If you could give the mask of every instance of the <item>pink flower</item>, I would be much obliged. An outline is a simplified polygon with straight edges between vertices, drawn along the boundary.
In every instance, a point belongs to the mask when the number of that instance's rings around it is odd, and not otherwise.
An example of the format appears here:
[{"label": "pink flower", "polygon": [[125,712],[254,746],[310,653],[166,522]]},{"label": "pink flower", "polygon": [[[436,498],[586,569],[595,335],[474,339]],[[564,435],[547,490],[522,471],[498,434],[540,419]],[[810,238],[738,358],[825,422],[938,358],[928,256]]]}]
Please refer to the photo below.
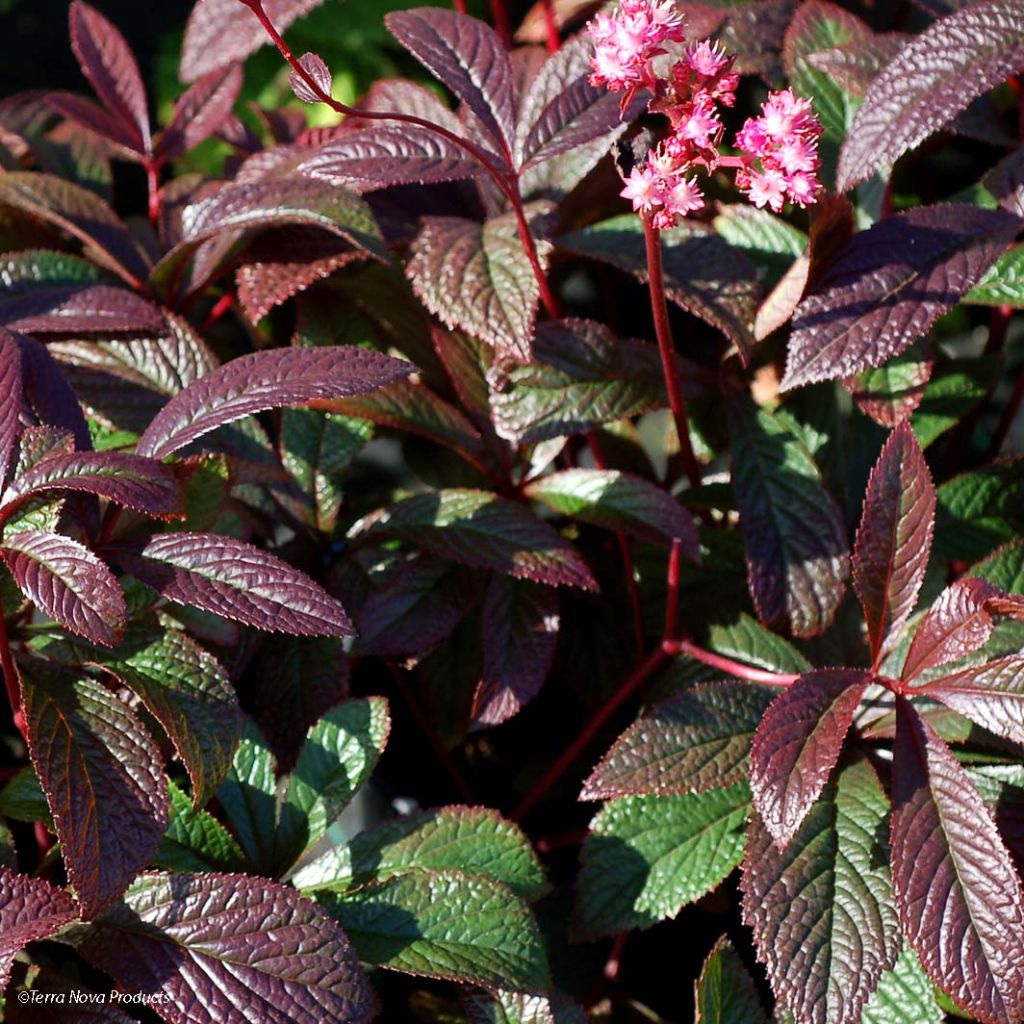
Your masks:
[{"label": "pink flower", "polygon": [[619,195],[630,200],[635,211],[643,213],[650,212],[659,203],[660,187],[660,179],[650,166],[634,168],[625,182],[625,186]]},{"label": "pink flower", "polygon": [[769,168],[762,173],[748,169],[744,176],[737,175],[737,183],[748,195],[752,203],[757,207],[761,208],[767,205],[775,212],[781,211],[785,202],[787,191],[787,178],[778,170]]}]

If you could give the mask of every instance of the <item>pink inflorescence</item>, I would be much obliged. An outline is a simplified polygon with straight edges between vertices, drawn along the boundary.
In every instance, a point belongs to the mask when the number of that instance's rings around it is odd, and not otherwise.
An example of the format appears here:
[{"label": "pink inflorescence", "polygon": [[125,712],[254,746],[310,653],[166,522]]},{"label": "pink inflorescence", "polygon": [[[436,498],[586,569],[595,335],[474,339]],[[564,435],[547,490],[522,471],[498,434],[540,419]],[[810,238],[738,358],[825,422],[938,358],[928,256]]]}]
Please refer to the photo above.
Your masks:
[{"label": "pink inflorescence", "polygon": [[[591,82],[623,94],[624,109],[642,89],[649,93],[648,111],[665,115],[671,124],[669,133],[628,176],[622,194],[659,229],[668,228],[706,204],[694,174],[697,169],[714,170],[723,160],[719,152],[724,131],[718,108],[734,106],[739,75],[732,70],[734,58],[708,40],[686,43],[683,19],[674,0],[622,0],[616,12],[598,14],[588,28],[594,44]],[[819,189],[817,143],[821,128],[807,100],[797,98],[789,90],[772,93],[763,106],[761,117],[748,120],[735,141],[744,156],[724,161],[737,169],[737,184],[755,205],[780,210],[787,199],[804,207]]]}]

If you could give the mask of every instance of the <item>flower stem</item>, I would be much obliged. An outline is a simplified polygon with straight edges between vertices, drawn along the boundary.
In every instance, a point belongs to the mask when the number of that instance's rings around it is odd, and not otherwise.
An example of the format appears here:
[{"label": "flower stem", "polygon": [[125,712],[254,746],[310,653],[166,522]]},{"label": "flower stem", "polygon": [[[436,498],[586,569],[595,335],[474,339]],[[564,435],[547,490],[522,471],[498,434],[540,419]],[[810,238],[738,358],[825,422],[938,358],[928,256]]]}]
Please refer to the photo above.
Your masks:
[{"label": "flower stem", "polygon": [[468,12],[466,6],[465,0],[454,0],[454,7],[457,12],[463,14],[467,14]]},{"label": "flower stem", "polygon": [[778,673],[753,667],[703,649],[687,640],[663,640],[662,651],[667,655],[684,654],[707,665],[725,672],[732,676],[750,681],[769,685],[782,686],[789,686],[801,677],[797,674]]},{"label": "flower stem", "polygon": [[675,347],[670,326],[666,294],[664,288],[664,276],[660,230],[653,225],[650,216],[645,215],[641,218],[643,223],[651,305],[655,329],[669,402],[675,423],[684,467],[691,486],[696,488],[701,482],[701,471],[691,444],[685,399],[682,392],[675,355]]},{"label": "flower stem", "polygon": [[490,5],[495,28],[503,43],[507,49],[511,48],[513,43],[511,27],[507,11],[505,7],[504,0],[490,0]]},{"label": "flower stem", "polygon": [[544,0],[544,8],[547,36],[547,46],[548,52],[552,54],[558,52],[560,45],[560,34],[554,8],[554,0]]}]

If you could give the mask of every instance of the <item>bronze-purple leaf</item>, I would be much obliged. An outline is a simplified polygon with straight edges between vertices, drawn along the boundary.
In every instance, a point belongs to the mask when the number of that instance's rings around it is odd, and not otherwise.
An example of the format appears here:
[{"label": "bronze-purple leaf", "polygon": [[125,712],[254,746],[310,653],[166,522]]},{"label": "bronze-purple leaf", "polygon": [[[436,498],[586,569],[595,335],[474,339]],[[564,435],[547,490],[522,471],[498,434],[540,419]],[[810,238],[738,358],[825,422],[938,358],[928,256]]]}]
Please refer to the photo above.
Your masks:
[{"label": "bronze-purple leaf", "polygon": [[[330,98],[333,86],[331,70],[320,56],[312,52],[308,52],[298,59],[299,64],[314,83],[319,91]],[[307,103],[316,103],[321,102],[321,97],[294,68],[289,74],[289,83],[297,98]]]},{"label": "bronze-purple leaf", "polygon": [[931,681],[920,688],[920,692],[941,702],[990,732],[1024,746],[1024,657],[1012,656],[961,670]]},{"label": "bronze-purple leaf", "polygon": [[291,348],[252,353],[238,358],[199,379],[172,398],[150,424],[138,443],[137,453],[159,459],[181,448],[219,426],[270,408],[307,403],[316,399],[338,398],[363,393],[404,377],[411,371],[412,365],[377,352],[351,347],[333,347],[312,349]]},{"label": "bronze-purple leaf", "polygon": [[354,631],[341,605],[311,578],[270,553],[232,537],[213,534],[180,532],[153,536],[139,552],[118,549],[117,557],[127,571],[169,599],[262,629],[306,636],[348,636]]},{"label": "bronze-purple leaf", "polygon": [[469,108],[498,145],[500,150],[509,160],[515,131],[515,82],[508,54],[496,32],[483,22],[452,10],[422,7],[412,10],[395,12],[385,16],[385,23],[395,37]]},{"label": "bronze-purple leaf", "polygon": [[927,566],[931,546],[936,498],[929,470],[909,423],[904,421],[890,435],[870,475],[854,549],[853,572],[854,587],[864,611],[873,659],[877,659],[886,639],[903,624],[913,610]]},{"label": "bronze-purple leaf", "polygon": [[1013,862],[991,816],[968,775],[939,736],[904,699],[899,699],[893,771],[892,857],[893,877],[904,935],[931,979],[961,1007],[985,1024],[1014,1024],[1024,1018],[1024,898]]},{"label": "bronze-purple leaf", "polygon": [[144,299],[124,289],[101,285],[50,287],[37,288],[0,300],[0,319],[10,330],[30,334],[55,334],[76,335],[111,332],[160,333],[165,329],[164,319],[156,307]]},{"label": "bronze-purple leaf", "polygon": [[779,847],[784,848],[798,831],[811,807],[821,794],[837,761],[854,715],[871,680],[869,672],[851,670],[820,670],[804,674],[769,706],[755,735],[751,749],[751,786],[755,804],[765,825]]},{"label": "bronze-purple leaf", "polygon": [[243,76],[240,64],[230,64],[224,68],[216,69],[201,77],[175,102],[170,121],[158,139],[156,148],[159,156],[166,160],[177,159],[219,130],[231,113],[242,86]]},{"label": "bronze-purple leaf", "polygon": [[61,368],[47,346],[26,335],[18,334],[14,336],[21,351],[24,396],[30,409],[40,423],[66,430],[73,436],[76,448],[80,451],[89,451],[93,446],[87,422],[76,395]]},{"label": "bronze-purple leaf", "polygon": [[80,0],[74,0],[69,11],[69,17],[72,47],[84,74],[104,104],[135,136],[135,149],[147,154],[151,148],[150,126],[145,88],[134,56],[126,41],[114,25],[94,8]]},{"label": "bronze-purple leaf", "polygon": [[47,938],[78,917],[78,909],[70,896],[64,891],[41,879],[17,874],[6,867],[0,865],[0,992],[6,988],[15,956],[29,943]]},{"label": "bronze-purple leaf", "polygon": [[113,977],[125,991],[153,997],[162,1017],[173,1024],[222,1024],[229,1021],[258,1019],[265,1024],[322,1024],[326,1021],[366,1024],[376,1015],[376,1001],[353,947],[340,927],[294,890],[263,878],[209,873],[201,875],[144,874],[101,919],[71,932],[68,938],[87,960]]},{"label": "bronze-purple leaf", "polygon": [[32,761],[52,812],[68,876],[80,902],[84,918],[96,916],[117,900],[157,849],[168,820],[168,790],[160,754],[134,712],[103,685],[88,678],[77,678],[36,658],[23,669],[23,692]]},{"label": "bronze-purple leaf", "polygon": [[22,361],[20,348],[16,339],[7,331],[0,327],[0,488],[6,480],[22,428],[21,418],[25,410],[22,379]]},{"label": "bronze-purple leaf", "polygon": [[108,567],[94,553],[77,541],[63,535],[28,529],[4,538],[0,547],[0,552],[19,588],[43,612],[72,632],[96,643],[111,646],[119,641],[123,633],[127,612],[120,586]]},{"label": "bronze-purple leaf", "polygon": [[839,187],[845,190],[868,178],[874,171],[894,162],[900,155],[920,143],[993,86],[1024,67],[1024,25],[1018,0],[977,0],[962,10],[940,19],[907,44],[872,82],[854,119],[841,154],[838,173]]},{"label": "bronze-purple leaf", "polygon": [[837,253],[835,260],[796,310],[782,389],[788,389],[818,381],[844,378],[879,365],[900,353],[929,330],[939,316],[951,309],[975,284],[1024,227],[1024,221],[1010,213],[959,204],[944,204],[910,209],[879,222],[853,236]]}]

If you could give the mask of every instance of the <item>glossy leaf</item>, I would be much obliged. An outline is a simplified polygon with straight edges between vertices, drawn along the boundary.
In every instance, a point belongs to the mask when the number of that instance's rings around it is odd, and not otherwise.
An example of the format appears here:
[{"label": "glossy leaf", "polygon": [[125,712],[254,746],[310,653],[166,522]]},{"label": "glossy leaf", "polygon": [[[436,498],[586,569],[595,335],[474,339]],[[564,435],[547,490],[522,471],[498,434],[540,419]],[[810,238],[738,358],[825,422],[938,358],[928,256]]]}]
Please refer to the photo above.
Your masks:
[{"label": "glossy leaf", "polygon": [[887,638],[900,628],[914,608],[929,559],[936,498],[934,486],[922,453],[908,424],[904,422],[892,432],[870,475],[854,549],[854,587],[865,614],[873,658],[877,658]]},{"label": "glossy leaf", "polygon": [[417,495],[398,502],[356,524],[352,536],[363,538],[392,536],[409,541],[437,555],[471,566],[488,569],[550,585],[568,585],[594,590],[597,585],[589,569],[572,547],[552,528],[518,505],[487,492],[465,489],[448,489],[442,491]]},{"label": "glossy leaf", "polygon": [[[255,1014],[268,1024],[321,1024],[326,1018],[366,1024],[375,1016],[376,1001],[347,936],[314,905],[292,890],[265,879],[239,875],[144,874],[104,917],[68,936],[88,961],[114,978],[125,991],[151,996],[162,1017],[174,1024],[214,1024]],[[275,935],[274,954],[268,957],[266,937]]]},{"label": "glossy leaf", "polygon": [[922,688],[925,693],[991,732],[1013,742],[1024,745],[1024,658],[1009,657],[978,666],[964,669],[931,681]]},{"label": "glossy leaf", "polygon": [[529,992],[547,992],[550,983],[543,942],[528,907],[503,884],[451,871],[401,873],[342,897],[329,893],[318,894],[319,901],[341,923],[354,942],[362,959],[404,973]]},{"label": "glossy leaf", "polygon": [[[324,60],[315,53],[308,52],[298,59],[299,64],[316,86],[319,91],[330,98],[333,86],[331,72]],[[297,98],[307,103],[317,103],[321,101],[317,91],[309,85],[303,77],[293,69],[289,72],[289,82]]]},{"label": "glossy leaf", "polygon": [[[539,286],[519,237],[515,217],[509,214],[479,222],[457,217],[425,217],[413,244],[407,271],[417,294],[429,310],[441,318],[449,327],[463,329],[495,348],[499,355],[524,364],[531,359],[534,320],[540,297]],[[546,265],[550,244],[539,240],[537,249],[542,266]]]},{"label": "glossy leaf", "polygon": [[152,861],[155,866],[166,870],[201,873],[212,871],[238,871],[244,866],[244,856],[241,849],[230,834],[219,821],[206,811],[194,809],[192,799],[172,782],[169,786],[170,798],[170,816],[167,830]]},{"label": "glossy leaf", "polygon": [[52,936],[64,926],[78,917],[78,909],[69,895],[44,880],[17,874],[6,866],[0,865],[0,991],[6,988],[15,956],[29,943]]},{"label": "glossy leaf", "polygon": [[550,474],[525,487],[525,494],[568,517],[608,529],[620,530],[657,543],[670,543],[677,539],[681,542],[683,554],[693,560],[699,560],[699,539],[691,516],[676,500],[659,488],[637,476],[613,470],[572,469]]},{"label": "glossy leaf", "polygon": [[1013,0],[978,0],[963,10],[940,19],[909,42],[872,82],[850,130],[849,139],[842,152],[839,169],[839,187],[844,190],[866,179],[874,170],[894,162],[899,156],[945,125],[977,97],[1024,66],[1024,38],[1019,5]]},{"label": "glossy leaf", "polygon": [[954,476],[937,488],[936,539],[937,552],[947,557],[973,561],[985,556],[998,546],[1013,539],[1024,530],[1024,457],[1010,456],[997,459],[985,465]]},{"label": "glossy leaf", "polygon": [[22,429],[21,418],[24,407],[24,399],[22,381],[22,362],[20,349],[14,335],[0,327],[0,487],[5,482],[14,458],[19,436]]},{"label": "glossy leaf", "polygon": [[781,853],[758,818],[752,819],[742,880],[744,920],[752,927],[759,959],[765,964],[775,995],[792,1011],[799,1024],[859,1024],[861,1011],[883,974],[896,963],[900,939],[884,836],[889,804],[873,771],[864,761],[844,769],[823,800],[817,803],[786,850]]},{"label": "glossy leaf", "polygon": [[733,479],[746,553],[750,589],[761,621],[770,627],[787,626],[798,636],[818,634],[830,624],[842,598],[849,561],[845,526],[840,508],[826,490],[820,472],[809,452],[779,418],[738,398],[729,402],[730,430],[733,448]]},{"label": "glossy leaf", "polygon": [[905,701],[899,701],[893,771],[892,864],[903,932],[932,980],[959,1005],[981,1020],[1010,1024],[1024,1014],[1024,900],[1019,879],[1004,844],[976,789],[947,746]]},{"label": "glossy leaf", "polygon": [[268,552],[231,537],[215,534],[182,532],[154,536],[138,552],[119,548],[116,555],[126,570],[170,600],[222,616],[261,629],[305,636],[350,636],[353,629],[341,605],[309,577]]},{"label": "glossy leaf", "polygon": [[628,797],[608,803],[594,820],[582,849],[575,921],[580,935],[590,938],[650,926],[663,919],[675,917],[682,907],[715,888],[741,862],[744,846],[744,824],[751,804],[748,786],[741,784],[691,795]]},{"label": "glossy leaf", "polygon": [[924,398],[926,386],[931,378],[934,364],[926,357],[918,346],[913,345],[879,367],[863,371],[843,382],[861,411],[883,426],[891,429],[910,416],[921,404]]},{"label": "glossy leaf", "polygon": [[411,365],[376,352],[345,347],[321,349],[281,349],[252,353],[238,358],[200,378],[172,399],[153,420],[139,441],[137,453],[155,458],[162,458],[218,427],[269,408],[306,403],[315,399],[335,398],[361,393],[402,378],[410,371]]},{"label": "glossy leaf", "polygon": [[473,696],[471,717],[473,726],[494,726],[514,716],[535,697],[548,677],[554,658],[560,623],[558,598],[553,589],[529,581],[494,575],[488,585],[482,608],[482,637],[483,659],[480,678]]},{"label": "glossy leaf", "polygon": [[85,917],[95,917],[117,900],[157,849],[168,820],[167,786],[160,756],[135,714],[106,688],[90,679],[76,677],[34,661],[31,667],[23,669],[23,692],[32,761],[52,812],[64,862]]},{"label": "glossy leaf", "polygon": [[748,757],[754,733],[777,692],[773,689],[746,683],[702,683],[654,706],[622,735],[585,782],[581,796],[587,800],[612,799],[630,795],[698,793],[734,785],[748,778]]},{"label": "glossy leaf", "polygon": [[157,151],[164,159],[176,159],[190,151],[217,131],[229,117],[240,92],[243,78],[241,67],[235,63],[213,70],[195,81],[175,103],[170,120],[157,142]]},{"label": "glossy leaf", "polygon": [[910,950],[904,949],[893,968],[882,975],[877,988],[864,1009],[860,1024],[900,1024],[911,1019],[917,1024],[943,1024],[945,1017],[936,1001],[933,987],[924,972],[916,955]]},{"label": "glossy leaf", "polygon": [[846,735],[871,679],[868,673],[855,670],[819,670],[804,675],[780,694],[767,710],[756,732],[751,749],[751,785],[755,804],[762,821],[780,848],[785,848],[799,829],[811,808],[822,792],[839,758]]},{"label": "glossy leaf", "polygon": [[723,935],[713,947],[704,964],[694,989],[694,1001],[696,1005],[695,1024],[767,1024],[767,1019],[760,1003],[754,983],[728,938]]},{"label": "glossy leaf", "polygon": [[104,562],[82,544],[66,536],[29,529],[3,538],[0,552],[18,586],[40,610],[72,632],[96,643],[112,646],[120,641],[126,621],[127,611],[119,584]]},{"label": "glossy leaf", "polygon": [[845,377],[879,365],[905,350],[962,298],[1021,230],[1022,222],[1011,214],[954,204],[915,208],[895,215],[851,237],[795,313],[783,390],[818,381]]}]

